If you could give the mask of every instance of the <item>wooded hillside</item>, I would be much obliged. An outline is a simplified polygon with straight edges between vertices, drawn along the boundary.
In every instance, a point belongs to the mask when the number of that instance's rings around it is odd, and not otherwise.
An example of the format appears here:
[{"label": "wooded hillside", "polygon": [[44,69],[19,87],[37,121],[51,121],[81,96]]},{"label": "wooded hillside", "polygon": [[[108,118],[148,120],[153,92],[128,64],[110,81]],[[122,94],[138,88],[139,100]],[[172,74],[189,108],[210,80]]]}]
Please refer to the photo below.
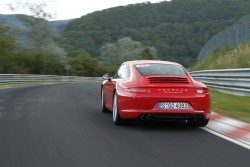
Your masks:
[{"label": "wooded hillside", "polygon": [[117,7],[92,13],[72,21],[63,33],[64,39],[62,46],[68,51],[68,55],[73,57],[77,55],[81,52],[87,52],[91,55],[96,57],[100,56],[100,48],[106,43],[112,43],[124,37],[129,37],[136,41],[138,41],[147,46],[157,48],[158,58],[166,60],[176,61],[185,65],[188,66],[196,62],[196,58],[200,49],[212,36],[235,22],[243,16],[249,13],[250,5],[250,1],[242,0],[173,0],[154,4],[149,3],[145,3],[133,5],[129,5],[124,7]]}]

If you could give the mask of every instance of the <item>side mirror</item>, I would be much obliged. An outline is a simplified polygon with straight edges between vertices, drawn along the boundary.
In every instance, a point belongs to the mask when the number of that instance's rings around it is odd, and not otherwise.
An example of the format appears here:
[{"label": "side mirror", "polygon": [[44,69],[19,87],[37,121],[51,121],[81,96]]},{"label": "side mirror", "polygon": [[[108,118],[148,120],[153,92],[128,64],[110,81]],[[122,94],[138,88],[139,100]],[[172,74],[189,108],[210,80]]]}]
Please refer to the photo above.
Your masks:
[{"label": "side mirror", "polygon": [[108,75],[110,74],[104,74],[102,78],[105,80],[111,80],[110,76]]}]

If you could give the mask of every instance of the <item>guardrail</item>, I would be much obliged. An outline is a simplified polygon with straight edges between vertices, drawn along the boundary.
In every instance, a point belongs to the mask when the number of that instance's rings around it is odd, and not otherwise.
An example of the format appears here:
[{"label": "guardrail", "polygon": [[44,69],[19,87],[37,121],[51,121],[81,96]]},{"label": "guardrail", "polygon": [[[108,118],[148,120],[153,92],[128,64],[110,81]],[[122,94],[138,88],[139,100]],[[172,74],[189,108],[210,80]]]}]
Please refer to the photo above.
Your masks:
[{"label": "guardrail", "polygon": [[43,75],[25,74],[0,74],[0,84],[4,84],[19,83],[36,82],[73,82],[91,80],[101,80],[101,77],[86,77],[70,76],[66,76],[48,75]]},{"label": "guardrail", "polygon": [[[215,89],[222,92],[238,95],[245,96],[250,96],[250,68],[244,68],[242,69],[237,69],[215,70],[210,70],[198,71],[190,72],[193,78],[206,84],[211,88]],[[102,80],[102,78],[100,77],[88,77],[68,76],[46,75],[19,74],[0,74],[0,84],[22,83],[33,82],[74,82],[90,80]]]},{"label": "guardrail", "polygon": [[194,79],[202,82],[206,84],[211,88],[212,88],[221,92],[243,96],[250,96],[250,68],[243,68],[241,69],[236,69],[210,70],[198,71],[190,72],[190,73]]}]

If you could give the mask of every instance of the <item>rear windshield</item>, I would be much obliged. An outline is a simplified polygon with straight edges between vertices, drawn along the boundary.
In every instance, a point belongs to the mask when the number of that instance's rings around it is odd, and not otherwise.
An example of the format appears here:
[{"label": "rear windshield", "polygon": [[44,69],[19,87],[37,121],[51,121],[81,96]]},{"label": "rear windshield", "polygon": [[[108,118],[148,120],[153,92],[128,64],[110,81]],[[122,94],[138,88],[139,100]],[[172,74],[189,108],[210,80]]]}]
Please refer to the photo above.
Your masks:
[{"label": "rear windshield", "polygon": [[150,75],[173,75],[188,76],[183,68],[183,67],[177,65],[165,64],[138,64],[140,65],[135,65],[135,67],[143,76]]}]

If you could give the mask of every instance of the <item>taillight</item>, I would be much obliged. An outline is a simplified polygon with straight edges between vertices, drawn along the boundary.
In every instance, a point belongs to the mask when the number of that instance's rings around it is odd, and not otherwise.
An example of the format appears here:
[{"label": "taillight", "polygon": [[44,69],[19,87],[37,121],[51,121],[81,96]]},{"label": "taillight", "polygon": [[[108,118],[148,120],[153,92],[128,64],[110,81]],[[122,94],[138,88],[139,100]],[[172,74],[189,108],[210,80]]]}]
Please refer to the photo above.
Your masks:
[{"label": "taillight", "polygon": [[117,89],[118,94],[121,96],[134,97],[138,96],[138,93],[147,93],[148,91],[148,89],[146,88],[124,88],[122,89]]},{"label": "taillight", "polygon": [[127,88],[123,90],[129,92],[134,93],[145,93],[149,90],[146,88]]},{"label": "taillight", "polygon": [[209,93],[209,89],[205,87],[201,87],[203,88],[196,88],[196,93],[200,94]]}]

